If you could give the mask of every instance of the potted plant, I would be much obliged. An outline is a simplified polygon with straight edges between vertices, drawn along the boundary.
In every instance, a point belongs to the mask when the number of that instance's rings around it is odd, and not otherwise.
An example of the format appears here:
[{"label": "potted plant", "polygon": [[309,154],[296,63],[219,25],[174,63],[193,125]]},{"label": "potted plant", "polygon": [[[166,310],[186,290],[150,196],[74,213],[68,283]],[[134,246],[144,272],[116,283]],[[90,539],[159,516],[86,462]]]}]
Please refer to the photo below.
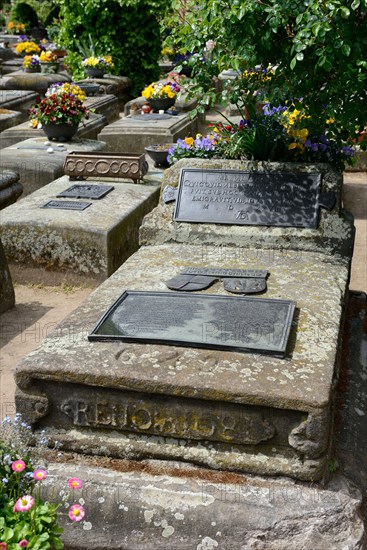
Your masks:
[{"label": "potted plant", "polygon": [[161,110],[167,110],[175,104],[177,94],[180,90],[180,86],[174,81],[170,82],[166,81],[159,82],[153,82],[142,91],[142,96],[146,98],[151,106],[153,110],[153,112],[157,112]]},{"label": "potted plant", "polygon": [[113,61],[111,56],[93,56],[82,59],[82,65],[89,78],[102,78],[106,72],[114,67]]},{"label": "potted plant", "polygon": [[49,139],[54,139],[58,141],[68,141],[74,136],[78,129],[79,123],[84,119],[89,119],[90,112],[83,104],[85,97],[85,93],[76,85],[67,83],[63,84],[55,84],[48,88],[44,99],[40,100],[36,105],[29,110],[32,125],[39,128],[41,127]]},{"label": "potted plant", "polygon": [[19,34],[24,33],[26,29],[26,25],[22,23],[12,21],[11,19],[7,24],[6,27],[8,35],[9,34]]},{"label": "potted plant", "polygon": [[39,54],[41,51],[41,49],[35,42],[26,40],[21,40],[23,41],[18,42],[15,48],[15,52],[19,55],[23,56],[28,55]]},{"label": "potted plant", "polygon": [[25,72],[31,73],[40,72],[41,69],[39,56],[35,54],[33,55],[26,55],[23,60],[23,68]]},{"label": "potted plant", "polygon": [[47,74],[54,74],[58,72],[59,68],[59,63],[57,55],[56,55],[50,50],[45,51],[41,52],[40,57],[41,72]]}]

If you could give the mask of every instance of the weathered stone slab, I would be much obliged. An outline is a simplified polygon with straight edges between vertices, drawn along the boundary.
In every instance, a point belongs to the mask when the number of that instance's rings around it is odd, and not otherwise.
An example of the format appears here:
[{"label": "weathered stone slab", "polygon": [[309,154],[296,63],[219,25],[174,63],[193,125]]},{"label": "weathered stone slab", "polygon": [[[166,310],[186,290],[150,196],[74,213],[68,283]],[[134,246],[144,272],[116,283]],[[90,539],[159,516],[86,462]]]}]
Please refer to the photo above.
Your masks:
[{"label": "weathered stone slab", "polygon": [[[5,61],[14,59],[16,56],[15,52],[10,48],[8,47],[0,46],[0,60],[1,60]],[[3,43],[8,40],[2,40],[0,36],[0,41]]]},{"label": "weathered stone slab", "polygon": [[[271,475],[286,475],[305,480],[320,479],[325,473],[329,446],[334,382],[338,360],[339,331],[342,323],[344,295],[348,278],[348,260],[335,264],[322,254],[290,251],[285,255],[269,250],[251,250],[248,259],[219,259],[214,263],[206,261],[215,253],[215,247],[170,244],[141,248],[48,338],[38,350],[24,359],[18,367],[16,376],[18,387],[16,402],[19,411],[40,428],[52,427],[66,449],[131,458],[155,457],[188,461],[219,468]],[[297,306],[285,359],[250,353],[185,348],[177,346],[120,342],[88,342],[87,337],[102,315],[125,290],[167,290],[164,282],[188,266],[202,267],[267,269],[270,273],[266,297],[293,300]],[[220,282],[203,293],[226,295]],[[202,339],[212,327],[202,326]]]},{"label": "weathered stone slab", "polygon": [[101,88],[101,91],[105,94],[111,94],[117,97],[119,105],[119,111],[123,110],[125,104],[130,98],[130,92],[132,87],[132,83],[131,79],[125,76],[116,76],[107,74],[101,78],[86,79],[78,82],[85,83],[95,82],[99,84]]},{"label": "weathered stone slab", "polygon": [[197,131],[197,118],[192,119],[189,114],[182,114],[175,116],[171,116],[166,115],[140,115],[133,117],[125,117],[105,127],[97,138],[107,143],[107,151],[136,152],[136,153],[143,152],[146,146],[157,143],[168,143],[177,141],[178,138],[183,138],[188,135],[194,135]]},{"label": "weathered stone slab", "polygon": [[[12,265],[15,281],[23,274],[27,275],[22,268],[35,268],[34,277],[40,280],[45,276],[44,271],[59,272],[62,280],[67,282],[75,273],[100,282],[108,277],[138,248],[138,230],[143,216],[155,206],[158,200],[159,190],[158,185],[139,185],[124,181],[113,181],[113,190],[100,200],[89,200],[90,206],[85,210],[81,211],[41,208],[72,185],[67,176],[63,176],[20,201],[2,213],[0,229],[6,254]],[[101,184],[101,181],[89,180],[87,184],[81,182],[79,186]],[[73,202],[73,199],[59,199],[59,201]]]},{"label": "weathered stone slab", "polygon": [[118,100],[116,96],[111,94],[105,94],[92,97],[87,97],[84,102],[84,103],[88,109],[93,109],[96,114],[104,115],[107,119],[107,123],[110,124],[115,121],[119,119],[119,104]]},{"label": "weathered stone slab", "polygon": [[28,115],[27,113],[28,109],[34,105],[38,97],[37,93],[30,91],[26,91],[14,89],[2,90],[0,88],[0,109],[7,109],[16,111],[21,112],[23,117],[22,121],[28,120]]},{"label": "weathered stone slab", "polygon": [[56,74],[36,73],[26,73],[22,70],[13,72],[0,78],[0,89],[5,90],[30,90],[42,95],[43,95],[52,83],[56,82],[71,82],[71,77],[65,72]]},{"label": "weathered stone slab", "polygon": [[3,247],[1,239],[0,240],[0,314],[6,311],[15,305],[15,296],[11,277],[8,266]]},{"label": "weathered stone slab", "polygon": [[[20,175],[20,182],[24,187],[23,197],[27,195],[60,177],[64,174],[63,168],[66,156],[71,151],[96,151],[104,149],[105,145],[102,141],[73,138],[72,141],[59,144],[52,142],[51,146],[45,146],[47,137],[24,140],[1,150],[1,166],[16,172]],[[50,147],[52,148],[52,152],[46,151]]]},{"label": "weathered stone slab", "polygon": [[17,125],[21,123],[24,118],[24,116],[18,111],[0,108],[0,131],[1,133],[7,129]]},{"label": "weathered stone slab", "polygon": [[[43,138],[45,135],[42,129],[34,128],[31,127],[27,121],[2,132],[0,138],[0,149],[8,147],[26,139]],[[107,120],[105,116],[96,114],[91,114],[89,119],[80,124],[75,138],[96,140],[100,132],[107,123]]]},{"label": "weathered stone slab", "polygon": [[12,171],[4,169],[0,169],[0,210],[14,203],[21,195],[23,191],[23,186],[19,182],[19,175]]},{"label": "weathered stone slab", "polygon": [[77,529],[71,529],[65,513],[59,519],[65,530],[62,540],[66,550],[88,550],[93,547],[103,550],[143,550],[149,548],[188,550],[255,550],[362,550],[366,532],[360,514],[360,493],[340,477],[324,488],[317,485],[299,484],[287,479],[269,479],[225,473],[212,473],[202,469],[188,468],[179,463],[166,465],[157,461],[144,462],[141,469],[129,461],[115,464],[115,470],[84,464],[52,463],[48,469],[48,477],[42,482],[43,496],[59,504],[68,478],[76,476],[85,483],[76,496],[83,499],[86,516]]},{"label": "weathered stone slab", "polygon": [[2,62],[1,67],[1,71],[2,75],[7,75],[22,70],[22,66],[23,60],[16,57],[17,58],[8,59]]},{"label": "weathered stone slab", "polygon": [[248,162],[219,160],[183,159],[165,171],[162,183],[162,191],[166,185],[177,187],[181,169],[185,167],[218,170],[222,169],[250,171],[255,170],[262,172],[299,172],[303,173],[320,172],[322,177],[321,193],[335,192],[336,200],[334,208],[330,211],[321,208],[317,229],[288,227],[234,226],[230,225],[194,223],[179,223],[172,220],[175,203],[165,204],[161,198],[159,206],[146,217],[141,229],[141,244],[160,244],[166,242],[188,242],[199,245],[204,244],[216,245],[213,262],[217,256],[240,257],[246,258],[246,249],[262,247],[289,250],[307,250],[351,257],[353,249],[354,235],[354,225],[350,215],[341,208],[342,174],[331,169],[330,165],[324,164],[312,165],[292,163],[292,166],[282,163]]}]

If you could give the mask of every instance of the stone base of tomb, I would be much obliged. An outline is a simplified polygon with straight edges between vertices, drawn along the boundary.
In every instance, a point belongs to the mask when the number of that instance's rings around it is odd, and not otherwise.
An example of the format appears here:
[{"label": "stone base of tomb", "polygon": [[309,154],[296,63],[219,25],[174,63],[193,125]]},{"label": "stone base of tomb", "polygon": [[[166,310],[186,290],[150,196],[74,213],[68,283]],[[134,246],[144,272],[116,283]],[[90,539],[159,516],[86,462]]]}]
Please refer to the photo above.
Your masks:
[{"label": "stone base of tomb", "polygon": [[17,125],[21,123],[23,119],[23,115],[20,112],[7,109],[0,108],[0,131],[1,133],[7,129]]},{"label": "stone base of tomb", "polygon": [[64,462],[50,464],[47,477],[42,483],[43,497],[59,503],[66,491],[68,479],[75,476],[83,480],[83,488],[75,492],[75,502],[82,502],[86,515],[79,525],[71,526],[67,516],[68,508],[74,501],[61,508],[60,523],[65,529],[62,539],[66,550],[141,550],[157,548],[164,550],[213,549],[240,550],[298,550],[303,549],[332,550],[362,550],[366,535],[360,513],[361,498],[358,490],[341,476],[336,476],[325,486],[297,482],[284,478],[266,478],[222,472],[214,472],[177,462],[147,461],[142,462],[101,460],[101,467],[74,456],[72,465]]},{"label": "stone base of tomb", "polygon": [[11,277],[7,263],[3,247],[1,240],[0,241],[0,314],[6,311],[15,305],[15,297],[14,290]]},{"label": "stone base of tomb", "polygon": [[0,169],[0,210],[1,210],[12,204],[22,195],[23,189],[22,185],[19,182],[19,175],[12,171],[4,169]]},{"label": "stone base of tomb", "polygon": [[[323,254],[302,252],[294,258],[274,257],[265,250],[248,261],[233,259],[207,261],[215,251],[214,247],[171,244],[142,248],[130,258],[45,340],[41,347],[17,365],[16,379],[18,387],[16,399],[17,409],[37,430],[50,429],[54,440],[62,441],[65,450],[141,460],[147,458],[184,461],[213,468],[267,475],[284,475],[303,480],[318,480],[326,476],[333,414],[333,397],[339,362],[339,334],[342,327],[348,277],[348,260],[334,262]],[[88,341],[88,336],[100,318],[125,290],[167,291],[165,281],[180,273],[185,266],[266,269],[270,272],[267,292],[260,297],[294,300],[297,304],[285,358],[264,354],[123,341]],[[220,282],[200,293],[228,295]],[[203,326],[199,341],[206,342],[205,333],[212,327]],[[168,311],[166,316],[175,318],[174,312]]]}]

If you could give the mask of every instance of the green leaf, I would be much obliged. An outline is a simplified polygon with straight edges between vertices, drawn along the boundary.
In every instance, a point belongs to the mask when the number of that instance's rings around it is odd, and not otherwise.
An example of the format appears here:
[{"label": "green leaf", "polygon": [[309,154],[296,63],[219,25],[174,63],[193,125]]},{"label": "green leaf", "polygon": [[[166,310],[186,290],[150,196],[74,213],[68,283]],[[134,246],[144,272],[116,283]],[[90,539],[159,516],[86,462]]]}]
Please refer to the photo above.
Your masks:
[{"label": "green leaf", "polygon": [[296,57],[295,57],[291,60],[290,65],[291,70],[293,70],[295,68],[296,64]]},{"label": "green leaf", "polygon": [[343,44],[341,50],[343,54],[344,55],[348,57],[350,55],[351,51],[351,47],[347,44]]},{"label": "green leaf", "polygon": [[340,10],[341,12],[342,17],[345,19],[349,18],[350,14],[350,10],[345,6],[341,6]]},{"label": "green leaf", "polygon": [[360,0],[354,0],[352,3],[351,7],[354,11],[355,10],[360,6]]},{"label": "green leaf", "polygon": [[299,61],[302,61],[304,58],[304,54],[302,52],[298,52],[296,55],[296,59]]}]

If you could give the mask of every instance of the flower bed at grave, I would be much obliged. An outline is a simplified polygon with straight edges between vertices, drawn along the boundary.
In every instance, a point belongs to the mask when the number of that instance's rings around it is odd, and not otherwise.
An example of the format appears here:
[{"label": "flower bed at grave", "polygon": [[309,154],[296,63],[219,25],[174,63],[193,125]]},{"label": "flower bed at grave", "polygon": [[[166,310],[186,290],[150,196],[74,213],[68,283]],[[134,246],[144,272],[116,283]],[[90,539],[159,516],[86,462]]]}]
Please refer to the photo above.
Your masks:
[{"label": "flower bed at grave", "polygon": [[322,128],[315,124],[305,105],[300,101],[295,101],[274,107],[266,104],[260,112],[255,112],[251,118],[243,118],[237,125],[226,119],[227,124],[219,123],[213,128],[211,133],[205,136],[188,137],[183,140],[178,140],[174,147],[169,151],[168,159],[171,164],[182,158],[188,157],[207,158],[215,157],[229,159],[292,162],[327,162],[333,164],[337,169],[342,170],[346,164],[353,164],[355,151],[352,141],[344,142],[339,139],[333,119],[327,119]]}]

